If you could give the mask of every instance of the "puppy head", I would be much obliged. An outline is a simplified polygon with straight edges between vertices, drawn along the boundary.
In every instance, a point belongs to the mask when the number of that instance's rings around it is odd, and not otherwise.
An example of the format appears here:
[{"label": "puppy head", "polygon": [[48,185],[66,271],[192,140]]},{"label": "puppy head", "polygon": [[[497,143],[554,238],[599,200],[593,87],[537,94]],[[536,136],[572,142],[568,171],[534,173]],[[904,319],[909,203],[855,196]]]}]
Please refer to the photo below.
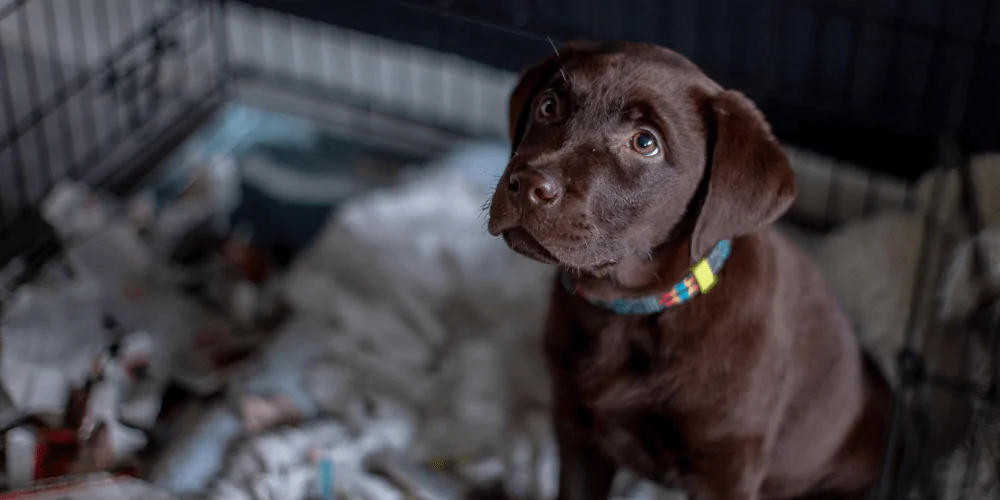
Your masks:
[{"label": "puppy head", "polygon": [[673,240],[690,239],[692,261],[702,258],[717,241],[757,231],[787,210],[794,198],[794,174],[764,118],[750,101],[738,92],[724,91],[688,60],[665,48],[633,43],[571,44],[525,72],[511,95],[508,125],[513,155],[494,193],[490,209],[489,231],[504,238],[514,250],[534,259],[601,275],[629,256],[644,256],[653,248]]}]

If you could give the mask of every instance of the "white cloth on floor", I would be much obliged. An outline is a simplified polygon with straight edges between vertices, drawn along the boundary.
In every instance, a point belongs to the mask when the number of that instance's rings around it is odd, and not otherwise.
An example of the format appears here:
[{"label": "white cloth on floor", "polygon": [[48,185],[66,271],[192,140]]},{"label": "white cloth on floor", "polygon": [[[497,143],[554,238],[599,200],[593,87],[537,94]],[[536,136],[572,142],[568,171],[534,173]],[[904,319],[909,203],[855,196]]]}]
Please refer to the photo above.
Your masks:
[{"label": "white cloth on floor", "polygon": [[62,415],[71,388],[82,386],[90,373],[93,363],[110,342],[102,325],[100,287],[93,279],[81,278],[40,285],[29,284],[20,287],[5,305],[0,327],[3,348],[0,360],[0,382],[18,410],[26,414],[40,414],[58,417]]},{"label": "white cloth on floor", "polygon": [[[283,289],[297,317],[287,325],[262,359],[263,365],[239,390],[252,393],[281,392],[300,402],[303,390],[312,397],[300,407],[308,414],[334,414],[362,437],[323,445],[345,477],[356,473],[358,483],[371,484],[361,466],[363,457],[389,445],[420,462],[440,458],[499,456],[513,453],[511,442],[529,442],[528,484],[553,489],[554,476],[542,482],[536,478],[543,455],[550,463],[543,473],[553,475],[551,438],[529,421],[544,420],[549,389],[539,341],[555,270],[512,253],[502,241],[487,234],[481,208],[492,191],[496,170],[506,164],[506,149],[491,144],[459,148],[453,155],[397,188],[377,192],[346,205],[330,221],[313,246],[292,266]],[[215,490],[216,498],[243,498],[234,491],[251,489],[243,479],[225,479]],[[248,477],[249,462],[234,458],[223,478]],[[299,498],[292,475],[288,476],[284,498]],[[362,444],[369,434],[396,438]],[[271,474],[269,466],[252,474],[256,479]],[[277,442],[258,441],[258,446],[278,448]],[[300,453],[315,443],[302,439]]]}]

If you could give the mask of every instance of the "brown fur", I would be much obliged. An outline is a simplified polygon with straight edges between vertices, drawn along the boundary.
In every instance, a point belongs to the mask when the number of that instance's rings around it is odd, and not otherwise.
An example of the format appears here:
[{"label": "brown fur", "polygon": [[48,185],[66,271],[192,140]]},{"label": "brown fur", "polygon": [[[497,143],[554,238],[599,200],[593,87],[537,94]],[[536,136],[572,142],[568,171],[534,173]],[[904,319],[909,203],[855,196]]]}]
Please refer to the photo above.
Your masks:
[{"label": "brown fur", "polygon": [[[510,98],[512,158],[491,201],[489,229],[522,254],[575,272],[585,293],[608,299],[665,292],[720,239],[733,238],[732,254],[713,291],[655,316],[626,316],[599,309],[555,286],[545,341],[554,387],[556,429],[561,459],[560,500],[606,499],[616,468],[625,466],[659,483],[684,487],[696,500],[732,500],[854,497],[867,489],[877,475],[890,390],[876,371],[864,362],[848,322],[808,258],[767,227],[790,206],[795,194],[794,176],[766,121],[746,96],[721,88],[684,57],[660,47],[631,43],[573,44],[526,71]],[[629,138],[640,126],[658,138],[660,153],[647,157],[629,147]],[[541,103],[552,95],[558,104],[539,112]]]}]

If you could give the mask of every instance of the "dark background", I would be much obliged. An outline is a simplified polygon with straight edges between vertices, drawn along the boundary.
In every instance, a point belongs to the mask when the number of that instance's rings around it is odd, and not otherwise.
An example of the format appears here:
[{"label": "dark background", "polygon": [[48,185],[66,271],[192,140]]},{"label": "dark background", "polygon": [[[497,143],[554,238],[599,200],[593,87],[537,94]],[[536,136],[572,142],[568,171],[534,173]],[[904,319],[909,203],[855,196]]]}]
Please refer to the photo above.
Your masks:
[{"label": "dark background", "polygon": [[758,102],[782,140],[911,180],[937,163],[940,138],[950,129],[965,153],[997,149],[1000,144],[1000,17],[999,0],[664,0],[660,1],[534,0],[381,0],[316,2],[304,0],[241,0],[248,3],[454,54],[515,72],[551,52],[546,36],[558,42],[579,38],[636,40],[661,44],[684,53],[724,85],[744,91]]}]

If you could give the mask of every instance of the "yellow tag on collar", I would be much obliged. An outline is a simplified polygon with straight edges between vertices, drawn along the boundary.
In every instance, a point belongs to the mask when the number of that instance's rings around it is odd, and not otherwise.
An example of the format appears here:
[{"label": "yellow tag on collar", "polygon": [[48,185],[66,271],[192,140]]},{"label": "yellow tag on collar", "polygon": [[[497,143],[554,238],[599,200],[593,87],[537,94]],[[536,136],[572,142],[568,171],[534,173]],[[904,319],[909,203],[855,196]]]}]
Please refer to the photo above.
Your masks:
[{"label": "yellow tag on collar", "polygon": [[715,285],[717,278],[710,267],[707,259],[703,259],[692,268],[693,276],[698,284],[701,293],[706,293]]}]

